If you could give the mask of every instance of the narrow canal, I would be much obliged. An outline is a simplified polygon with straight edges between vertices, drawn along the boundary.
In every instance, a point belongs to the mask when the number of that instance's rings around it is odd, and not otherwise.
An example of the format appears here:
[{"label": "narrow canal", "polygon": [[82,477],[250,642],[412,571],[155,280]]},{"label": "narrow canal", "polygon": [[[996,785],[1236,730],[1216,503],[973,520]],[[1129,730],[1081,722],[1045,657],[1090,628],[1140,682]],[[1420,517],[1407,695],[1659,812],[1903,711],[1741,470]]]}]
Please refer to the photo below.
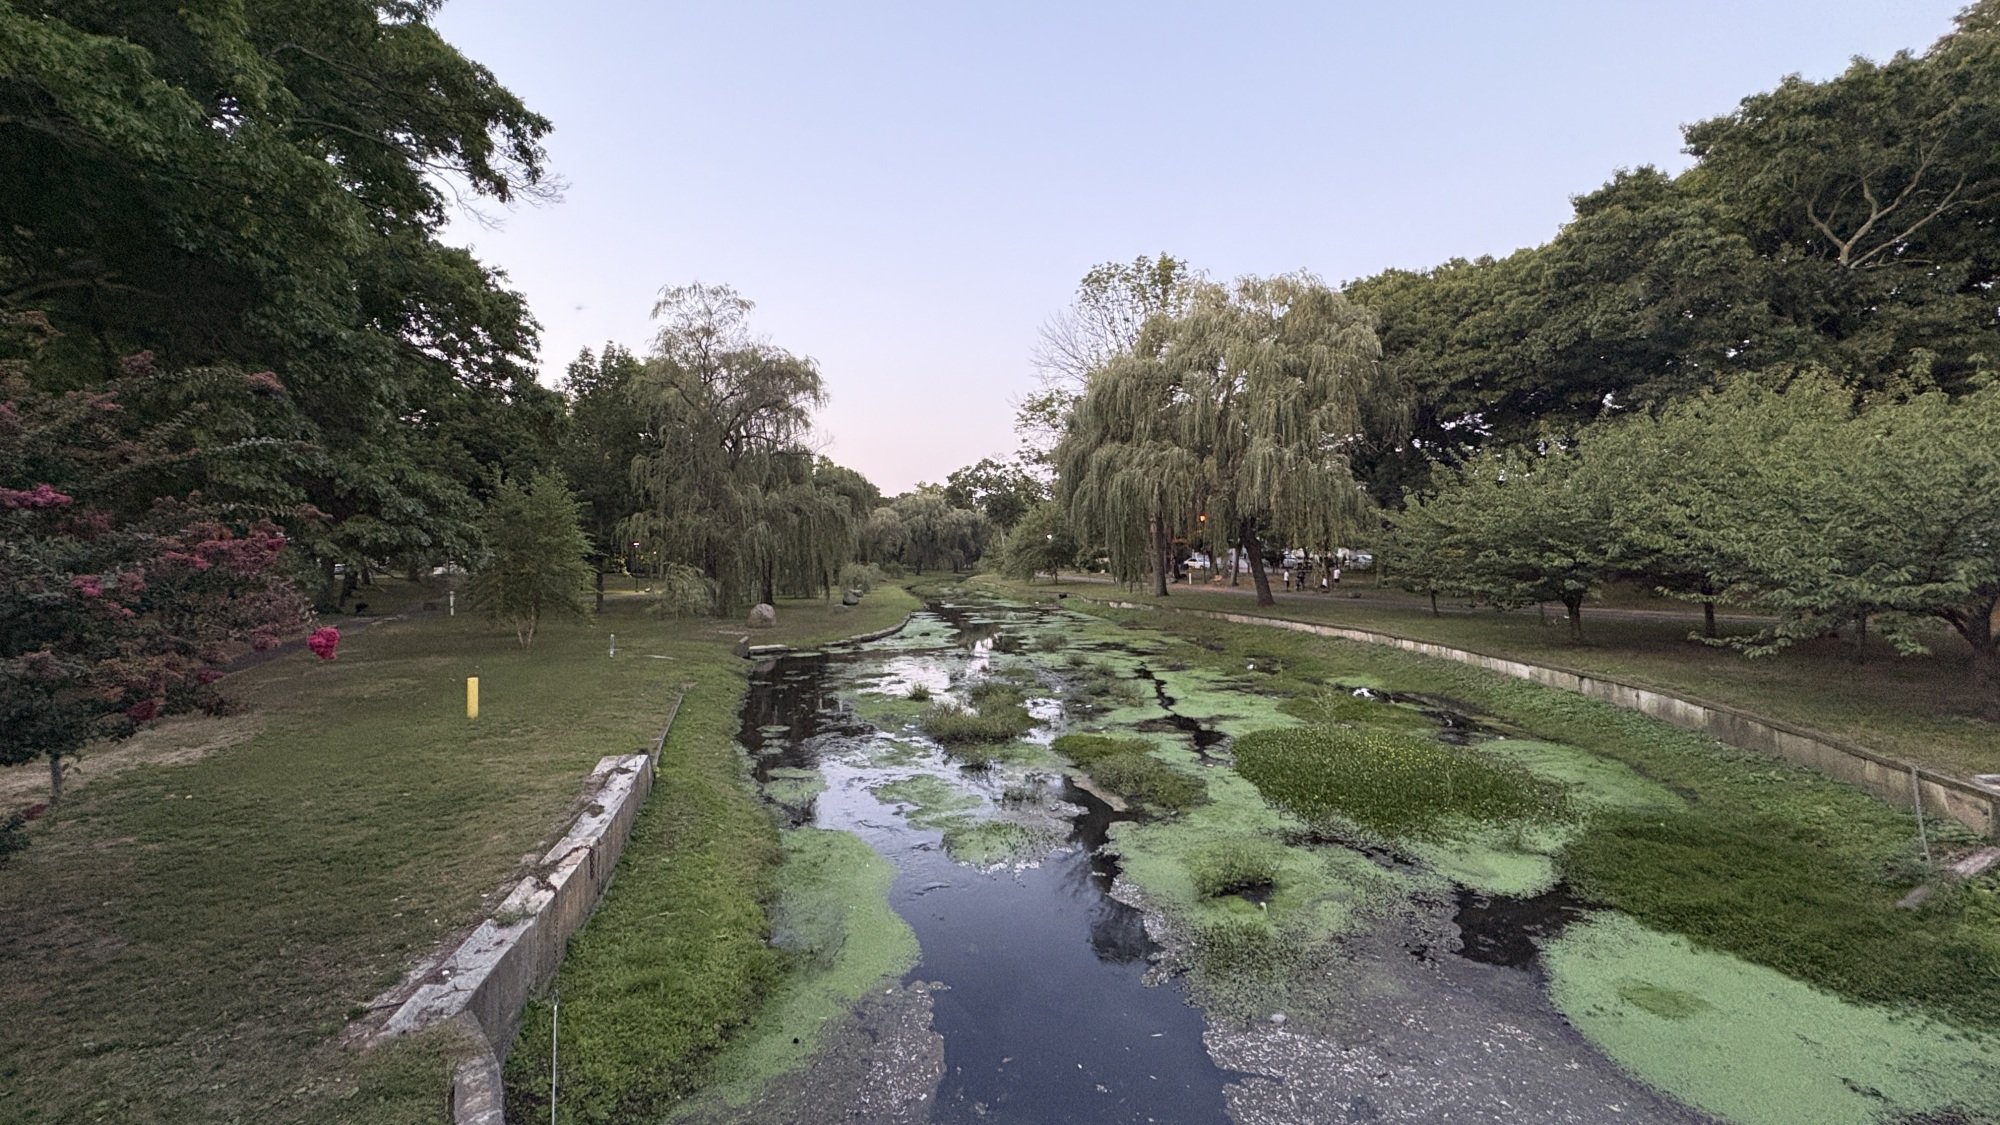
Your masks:
[{"label": "narrow canal", "polygon": [[[1036,619],[1035,611],[963,611],[933,606],[893,649],[781,657],[755,676],[739,737],[766,781],[774,770],[817,770],[827,787],[786,814],[794,824],[857,834],[897,867],[890,904],[916,934],[922,953],[906,980],[934,984],[932,1027],[943,1038],[944,1070],[930,1119],[939,1122],[1224,1122],[1226,1073],[1212,1062],[1203,1044],[1204,1021],[1178,986],[1147,981],[1158,947],[1148,938],[1140,911],[1110,896],[1117,863],[1100,851],[1112,822],[1128,817],[1040,761],[967,770],[888,723],[886,730],[857,717],[850,701],[858,690],[893,699],[921,685],[938,696],[991,673],[995,654],[1018,651],[1023,639],[1007,627]],[[942,818],[982,821],[991,809],[1020,846],[957,856],[943,844]],[[1051,694],[1029,698],[1030,710],[1047,720],[1027,737],[1045,745],[1063,721],[1059,701]]]}]

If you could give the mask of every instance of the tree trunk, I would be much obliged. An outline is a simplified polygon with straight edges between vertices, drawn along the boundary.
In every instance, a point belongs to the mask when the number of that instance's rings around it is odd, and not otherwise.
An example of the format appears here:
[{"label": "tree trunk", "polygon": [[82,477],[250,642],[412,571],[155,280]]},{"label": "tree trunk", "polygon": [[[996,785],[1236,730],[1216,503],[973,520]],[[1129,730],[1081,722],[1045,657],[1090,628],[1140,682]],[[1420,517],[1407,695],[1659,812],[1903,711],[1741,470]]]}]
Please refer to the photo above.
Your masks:
[{"label": "tree trunk", "polygon": [[1563,600],[1567,614],[1571,642],[1581,642],[1583,638],[1581,619],[1581,608],[1582,594],[1565,594]]},{"label": "tree trunk", "polygon": [[1231,572],[1229,585],[1232,589],[1240,586],[1241,559],[1240,553],[1243,549],[1239,539],[1239,546],[1230,553],[1230,566]]},{"label": "tree trunk", "polygon": [[1865,612],[1858,615],[1854,652],[1854,660],[1857,665],[1865,664],[1866,658],[1867,629],[1869,615]]},{"label": "tree trunk", "polygon": [[1163,517],[1156,514],[1149,521],[1154,553],[1155,587],[1155,597],[1165,597],[1169,595],[1168,582],[1171,569],[1171,546],[1167,539]]},{"label": "tree trunk", "polygon": [[1704,621],[1704,636],[1712,639],[1718,636],[1716,620],[1715,604],[1713,599],[1703,601]]},{"label": "tree trunk", "polygon": [[1441,617],[1438,604],[1437,592],[1433,589],[1429,594],[1431,608],[1434,617]]},{"label": "tree trunk", "polygon": [[600,566],[596,571],[595,582],[595,610],[601,614],[604,605],[605,589],[605,573]]},{"label": "tree trunk", "polygon": [[764,604],[775,605],[774,569],[772,565],[768,563],[762,568],[762,575],[760,584],[761,600]]},{"label": "tree trunk", "polygon": [[49,803],[53,806],[59,804],[62,794],[63,755],[51,752],[48,756],[50,775],[50,798]]},{"label": "tree trunk", "polygon": [[1256,595],[1256,604],[1261,607],[1275,606],[1275,601],[1261,554],[1261,541],[1254,518],[1245,518],[1240,525],[1239,537],[1244,551],[1248,554]]},{"label": "tree trunk", "polygon": [[1990,640],[1984,647],[1974,647],[1971,667],[1983,717],[1990,721],[2000,722],[2000,647]]}]

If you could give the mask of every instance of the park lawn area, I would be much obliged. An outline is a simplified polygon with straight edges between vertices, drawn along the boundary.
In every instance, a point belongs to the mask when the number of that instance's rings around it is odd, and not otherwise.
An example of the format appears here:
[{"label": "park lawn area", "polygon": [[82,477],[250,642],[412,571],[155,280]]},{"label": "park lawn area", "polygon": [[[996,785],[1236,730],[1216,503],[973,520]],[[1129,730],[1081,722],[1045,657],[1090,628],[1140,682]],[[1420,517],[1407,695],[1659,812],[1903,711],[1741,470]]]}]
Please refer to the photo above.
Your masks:
[{"label": "park lawn area", "polygon": [[[1930,656],[1903,657],[1871,639],[1866,663],[1855,663],[1851,643],[1826,640],[1810,642],[1776,656],[1753,658],[1689,638],[1700,626],[1700,608],[1661,599],[1651,601],[1661,612],[1616,616],[1591,602],[1584,609],[1584,644],[1570,643],[1560,605],[1552,608],[1545,623],[1534,608],[1505,612],[1444,604],[1442,616],[1432,616],[1428,601],[1402,591],[1350,585],[1333,594],[1279,592],[1277,607],[1257,608],[1247,578],[1239,589],[1175,586],[1162,605],[1277,617],[1365,629],[1595,674],[1739,709],[1813,730],[1955,776],[2000,772],[2000,725],[1980,718],[1965,645],[1956,636],[1940,633]],[[1056,591],[1153,604],[1150,588],[1129,592],[1114,583],[1065,576],[1060,586],[1036,582],[1030,596],[1045,597]],[[1723,619],[1722,633],[1751,628]],[[1617,609],[1636,609],[1638,600],[1621,597]],[[1020,583],[1000,583],[1025,592]]]},{"label": "park lawn area", "polygon": [[[690,685],[649,812],[663,809],[674,828],[699,833],[705,820],[742,814],[675,799],[697,773],[715,794],[741,787],[731,738],[747,666],[729,648],[745,629],[708,620],[655,620],[638,598],[617,597],[591,622],[545,625],[531,652],[519,650],[510,631],[465,614],[390,621],[348,634],[331,664],[294,651],[226,681],[244,711],[228,718],[175,720],[148,736],[162,752],[124,771],[95,778],[32,826],[31,847],[0,869],[0,1102],[10,1122],[439,1122],[446,1113],[448,1044],[434,1035],[362,1053],[342,1044],[344,1030],[418,959],[483,918],[496,892],[566,827],[585,776],[598,758],[648,747],[681,685]],[[806,645],[897,623],[917,604],[904,590],[881,589],[846,614],[817,602],[779,604],[781,624],[758,639]],[[481,677],[481,718],[464,718],[464,678]],[[607,633],[619,634],[618,658],[607,656]],[[671,832],[655,846],[671,852],[681,844]]]}]

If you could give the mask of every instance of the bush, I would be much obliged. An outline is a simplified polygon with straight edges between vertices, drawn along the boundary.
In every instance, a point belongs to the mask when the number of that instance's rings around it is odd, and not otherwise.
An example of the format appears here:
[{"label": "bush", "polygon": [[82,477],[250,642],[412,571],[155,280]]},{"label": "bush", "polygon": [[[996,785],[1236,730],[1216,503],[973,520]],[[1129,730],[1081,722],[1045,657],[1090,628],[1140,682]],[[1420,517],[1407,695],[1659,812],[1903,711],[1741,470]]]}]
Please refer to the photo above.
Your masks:
[{"label": "bush", "polygon": [[881,568],[871,564],[849,563],[840,572],[838,585],[845,590],[850,590],[864,595],[887,580],[887,576]]},{"label": "bush", "polygon": [[932,696],[931,690],[925,684],[917,684],[910,687],[907,693],[907,698],[912,701],[921,702],[930,700]]},{"label": "bush", "polygon": [[1273,803],[1318,826],[1337,816],[1384,836],[1422,838],[1442,835],[1452,819],[1492,822],[1560,820],[1569,814],[1565,787],[1471,749],[1449,746],[1430,739],[1380,730],[1312,726],[1251,732],[1234,743],[1238,771]]}]

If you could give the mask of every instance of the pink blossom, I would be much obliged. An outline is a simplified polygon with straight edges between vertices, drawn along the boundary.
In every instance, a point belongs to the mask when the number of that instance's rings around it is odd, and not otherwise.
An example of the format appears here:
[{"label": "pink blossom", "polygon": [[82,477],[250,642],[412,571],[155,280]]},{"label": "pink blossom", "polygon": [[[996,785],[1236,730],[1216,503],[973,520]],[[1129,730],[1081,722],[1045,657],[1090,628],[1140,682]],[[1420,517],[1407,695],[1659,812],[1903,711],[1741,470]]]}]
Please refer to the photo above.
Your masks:
[{"label": "pink blossom", "polygon": [[144,573],[140,570],[120,572],[116,577],[116,585],[121,592],[128,595],[135,595],[143,592],[148,588]]},{"label": "pink blossom", "polygon": [[285,387],[275,374],[270,371],[264,371],[247,375],[246,380],[247,384],[255,391],[263,393],[280,394],[285,391]]},{"label": "pink blossom", "polygon": [[80,575],[72,578],[70,584],[71,588],[79,592],[86,598],[97,598],[103,596],[103,589],[101,581],[97,576]]},{"label": "pink blossom", "polygon": [[317,629],[308,639],[307,645],[314,655],[324,661],[330,661],[336,659],[335,653],[340,637],[339,629],[330,626]]},{"label": "pink blossom", "polygon": [[143,700],[126,709],[126,715],[138,722],[145,722],[155,717],[160,711],[164,701],[156,697]]},{"label": "pink blossom", "polygon": [[73,503],[73,497],[55,490],[50,484],[43,482],[28,490],[17,490],[0,488],[0,508],[31,510],[42,510],[62,507]]},{"label": "pink blossom", "polygon": [[203,686],[211,685],[223,677],[224,673],[216,669],[202,669],[196,673],[195,678],[197,683]]}]

